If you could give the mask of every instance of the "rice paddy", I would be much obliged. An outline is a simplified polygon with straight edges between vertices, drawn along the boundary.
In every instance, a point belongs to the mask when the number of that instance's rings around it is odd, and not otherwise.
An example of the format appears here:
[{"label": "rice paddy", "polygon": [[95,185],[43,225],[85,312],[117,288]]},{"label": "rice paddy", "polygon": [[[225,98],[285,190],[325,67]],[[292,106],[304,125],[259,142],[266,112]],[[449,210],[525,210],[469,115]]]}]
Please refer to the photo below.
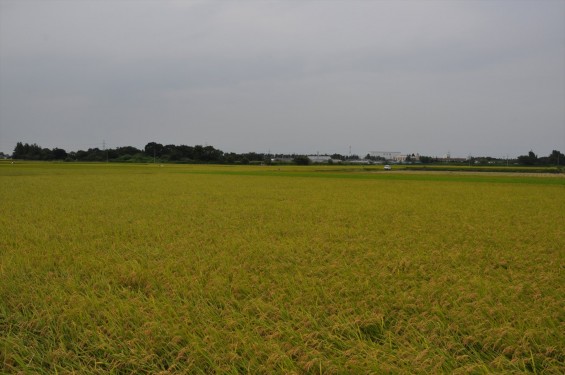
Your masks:
[{"label": "rice paddy", "polygon": [[88,164],[0,163],[0,373],[59,373],[94,374],[323,373],[517,373],[560,374],[565,372],[565,179],[562,175],[548,176],[366,171],[361,168],[346,172],[338,168],[302,167]]}]

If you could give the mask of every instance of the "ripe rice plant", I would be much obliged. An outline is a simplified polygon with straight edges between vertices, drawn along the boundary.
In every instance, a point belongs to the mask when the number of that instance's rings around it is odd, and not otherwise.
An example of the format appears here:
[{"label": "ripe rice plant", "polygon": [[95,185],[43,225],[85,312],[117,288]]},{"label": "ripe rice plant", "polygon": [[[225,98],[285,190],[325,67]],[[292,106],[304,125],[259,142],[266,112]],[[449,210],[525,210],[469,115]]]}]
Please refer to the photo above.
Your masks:
[{"label": "ripe rice plant", "polygon": [[15,164],[0,164],[0,365],[3,373],[83,373],[87,374],[126,373],[512,373],[528,372],[555,374],[565,373],[565,195],[563,175],[553,177],[440,174],[410,172],[340,171],[334,168],[295,167],[85,164]]}]

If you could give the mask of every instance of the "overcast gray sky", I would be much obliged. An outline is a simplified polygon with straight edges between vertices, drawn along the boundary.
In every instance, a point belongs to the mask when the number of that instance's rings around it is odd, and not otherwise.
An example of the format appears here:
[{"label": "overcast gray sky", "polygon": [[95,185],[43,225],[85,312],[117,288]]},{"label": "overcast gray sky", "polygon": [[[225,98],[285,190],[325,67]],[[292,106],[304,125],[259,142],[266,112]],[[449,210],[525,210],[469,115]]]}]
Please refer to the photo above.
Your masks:
[{"label": "overcast gray sky", "polygon": [[151,141],[167,144],[209,144],[224,151],[245,152],[349,153],[349,145],[354,153],[364,155],[370,151],[394,151],[439,156],[450,151],[453,156],[516,156],[532,150],[542,157],[557,149],[565,152],[565,0],[446,1],[212,1],[116,1],[0,0],[0,151],[11,153],[17,141],[73,150],[102,146],[103,139],[108,147],[131,145],[141,147]]}]

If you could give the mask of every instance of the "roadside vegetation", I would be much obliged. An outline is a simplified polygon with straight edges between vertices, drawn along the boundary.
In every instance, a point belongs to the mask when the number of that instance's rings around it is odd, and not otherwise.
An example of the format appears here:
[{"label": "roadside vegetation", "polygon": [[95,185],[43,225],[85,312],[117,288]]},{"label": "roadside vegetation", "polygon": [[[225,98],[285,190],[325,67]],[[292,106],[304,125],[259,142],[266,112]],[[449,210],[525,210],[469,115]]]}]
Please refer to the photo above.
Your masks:
[{"label": "roadside vegetation", "polygon": [[565,202],[563,174],[548,176],[402,172],[311,166],[238,166],[154,164],[1,162],[0,175],[0,373],[74,373],[88,374],[183,373],[516,373],[561,374],[565,372],[565,237],[563,233]]}]

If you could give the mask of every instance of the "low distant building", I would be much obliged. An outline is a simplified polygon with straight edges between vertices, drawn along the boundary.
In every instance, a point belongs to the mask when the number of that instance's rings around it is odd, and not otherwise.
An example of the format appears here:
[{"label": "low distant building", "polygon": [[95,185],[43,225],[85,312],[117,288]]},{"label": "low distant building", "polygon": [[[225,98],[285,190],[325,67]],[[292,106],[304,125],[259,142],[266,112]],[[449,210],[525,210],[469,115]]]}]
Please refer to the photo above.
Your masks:
[{"label": "low distant building", "polygon": [[412,153],[413,154],[408,154],[404,155],[404,154],[396,156],[393,160],[397,162],[403,163],[406,162],[416,162],[420,160],[420,156],[417,152],[416,154]]},{"label": "low distant building", "polygon": [[272,158],[271,161],[272,163],[276,163],[289,164],[293,162],[293,158],[283,157],[275,157],[277,158]]},{"label": "low distant building", "polygon": [[371,151],[368,155],[374,158],[382,158],[388,161],[398,162],[399,163],[419,161],[420,157],[419,153],[413,154],[415,153],[409,154],[402,154],[401,152],[391,151]]},{"label": "low distant building", "polygon": [[445,163],[453,162],[457,163],[466,162],[470,159],[466,158],[464,158],[452,157],[448,154],[447,156],[441,157],[436,158],[437,161],[442,162],[447,162]]},{"label": "low distant building", "polygon": [[396,158],[401,157],[401,152],[380,151],[372,151],[368,154],[372,157],[379,158],[383,158],[387,160],[396,160]]},{"label": "low distant building", "polygon": [[352,164],[373,164],[373,161],[365,159],[357,159],[355,160],[348,160],[347,163]]},{"label": "low distant building", "polygon": [[330,160],[332,160],[330,156],[318,155],[309,155],[307,156],[311,163],[329,163]]}]

